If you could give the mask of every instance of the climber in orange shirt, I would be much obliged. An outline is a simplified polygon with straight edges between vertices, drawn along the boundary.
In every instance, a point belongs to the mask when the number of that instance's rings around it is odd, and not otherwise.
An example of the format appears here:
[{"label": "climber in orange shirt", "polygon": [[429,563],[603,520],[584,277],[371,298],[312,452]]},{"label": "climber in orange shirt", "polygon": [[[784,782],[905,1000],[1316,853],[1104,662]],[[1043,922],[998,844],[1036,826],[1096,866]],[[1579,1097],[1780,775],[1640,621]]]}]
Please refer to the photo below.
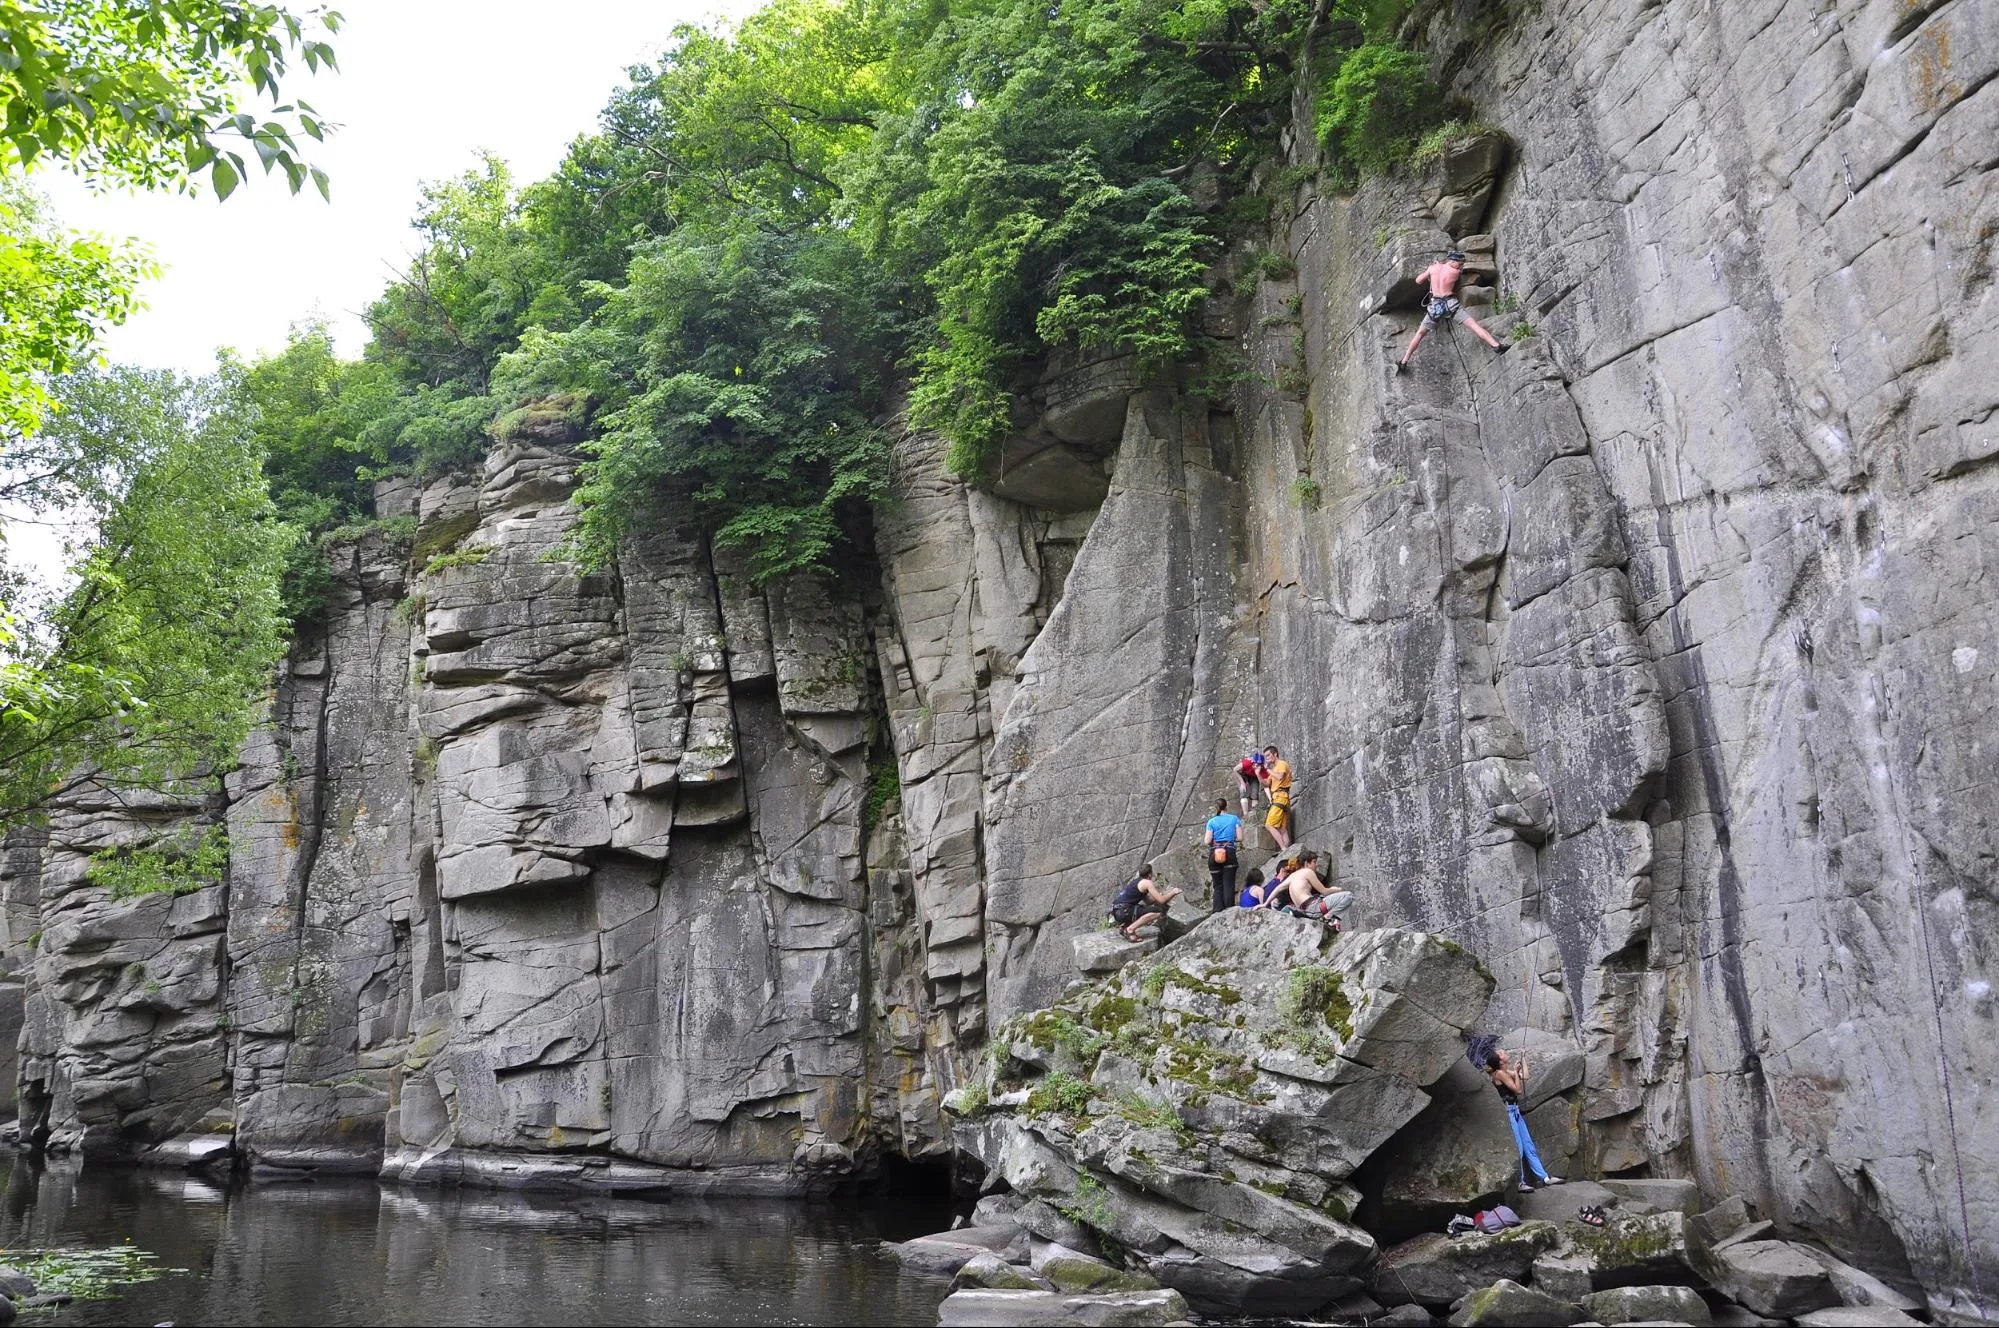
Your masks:
[{"label": "climber in orange shirt", "polygon": [[1291,766],[1281,758],[1278,748],[1273,744],[1262,749],[1265,759],[1260,775],[1269,803],[1269,809],[1265,818],[1265,825],[1280,852],[1290,848],[1289,819],[1292,800],[1293,775]]},{"label": "climber in orange shirt", "polygon": [[1396,366],[1398,373],[1404,371],[1418,346],[1434,324],[1455,319],[1461,322],[1496,352],[1503,353],[1506,348],[1464,310],[1454,291],[1463,274],[1465,258],[1461,251],[1452,248],[1443,260],[1430,265],[1418,279],[1427,292],[1424,317]]}]

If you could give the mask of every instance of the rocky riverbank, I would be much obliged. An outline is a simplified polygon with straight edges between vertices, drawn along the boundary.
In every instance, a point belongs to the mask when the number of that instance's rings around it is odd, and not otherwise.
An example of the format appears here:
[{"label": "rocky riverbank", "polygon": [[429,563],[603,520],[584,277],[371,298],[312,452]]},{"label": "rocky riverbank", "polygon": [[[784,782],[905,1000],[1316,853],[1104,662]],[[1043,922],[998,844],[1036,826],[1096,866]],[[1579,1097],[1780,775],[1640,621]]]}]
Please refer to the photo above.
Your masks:
[{"label": "rocky riverbank", "polygon": [[[1492,996],[1492,976],[1464,949],[1431,934],[1391,928],[1340,937],[1313,921],[1234,910],[1204,922],[1154,955],[1128,946],[1120,967],[1074,984],[1060,1003],[1002,1026],[984,1076],[949,1099],[958,1148],[985,1167],[988,1193],[961,1228],[893,1246],[907,1267],[953,1279],[942,1324],[1174,1324],[1192,1315],[1331,1318],[1343,1322],[1476,1325],[1672,1322],[1704,1325],[1916,1323],[1925,1305],[1815,1246],[1788,1241],[1737,1197],[1710,1206],[1687,1178],[1623,1178],[1516,1192],[1514,1147],[1495,1097],[1463,1060],[1464,1040]],[[1539,1120],[1571,1107],[1581,1066],[1546,1046],[1524,1103]],[[1493,1234],[1442,1235],[1444,1215],[1505,1200],[1518,1206],[1521,1224]],[[1085,971],[1111,967],[1113,945],[1077,945]],[[1578,1219],[1583,1206],[1603,1209],[1602,1227]]]}]

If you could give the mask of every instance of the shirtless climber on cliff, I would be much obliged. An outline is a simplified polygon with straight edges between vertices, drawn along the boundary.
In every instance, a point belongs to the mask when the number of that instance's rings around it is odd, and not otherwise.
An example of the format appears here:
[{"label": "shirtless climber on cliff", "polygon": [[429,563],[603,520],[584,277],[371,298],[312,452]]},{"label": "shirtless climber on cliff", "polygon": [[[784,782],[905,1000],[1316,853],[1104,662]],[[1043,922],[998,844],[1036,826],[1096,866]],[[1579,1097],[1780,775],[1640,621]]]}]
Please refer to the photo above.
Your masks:
[{"label": "shirtless climber on cliff", "polygon": [[1434,324],[1454,319],[1461,322],[1496,352],[1503,353],[1506,348],[1464,310],[1454,291],[1463,274],[1465,257],[1461,251],[1452,248],[1443,260],[1432,264],[1420,275],[1419,280],[1425,290],[1425,316],[1397,364],[1397,373],[1403,372],[1418,346]]}]

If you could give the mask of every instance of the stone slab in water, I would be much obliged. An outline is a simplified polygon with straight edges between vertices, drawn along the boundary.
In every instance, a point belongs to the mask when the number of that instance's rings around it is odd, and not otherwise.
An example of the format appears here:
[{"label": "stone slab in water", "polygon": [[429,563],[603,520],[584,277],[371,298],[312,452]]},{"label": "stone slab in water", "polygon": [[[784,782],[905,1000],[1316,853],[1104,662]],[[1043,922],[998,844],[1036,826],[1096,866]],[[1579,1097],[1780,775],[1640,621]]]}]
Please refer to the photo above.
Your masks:
[{"label": "stone slab in water", "polygon": [[940,1328],[1066,1328],[1070,1325],[1084,1325],[1090,1328],[1150,1328],[1184,1321],[1189,1314],[1186,1302],[1177,1291],[1165,1289],[1097,1295],[1077,1295],[1040,1291],[961,1290],[947,1297],[938,1310]]},{"label": "stone slab in water", "polygon": [[974,1259],[995,1253],[984,1245],[940,1237],[923,1237],[906,1241],[886,1243],[882,1248],[906,1267],[922,1272],[947,1277],[955,1277]]},{"label": "stone slab in water", "polygon": [[1675,1285],[1622,1287],[1593,1293],[1583,1298],[1581,1303],[1589,1318],[1604,1325],[1620,1325],[1647,1322],[1678,1322],[1704,1328],[1712,1322],[1711,1312],[1705,1300],[1693,1288]]},{"label": "stone slab in water", "polygon": [[1900,1328],[1921,1324],[1922,1321],[1901,1310],[1883,1306],[1838,1306],[1799,1313],[1793,1321],[1803,1328]]}]

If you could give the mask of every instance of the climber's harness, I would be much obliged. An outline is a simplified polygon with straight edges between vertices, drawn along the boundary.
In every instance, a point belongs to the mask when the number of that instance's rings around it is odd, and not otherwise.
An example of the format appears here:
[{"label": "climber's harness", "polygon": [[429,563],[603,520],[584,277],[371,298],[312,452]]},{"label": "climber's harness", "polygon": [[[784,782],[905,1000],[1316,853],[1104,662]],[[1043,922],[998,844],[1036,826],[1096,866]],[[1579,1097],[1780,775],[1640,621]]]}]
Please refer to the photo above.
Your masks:
[{"label": "climber's harness", "polygon": [[1432,296],[1427,300],[1425,321],[1431,323],[1447,321],[1455,317],[1461,311],[1461,302],[1458,298],[1450,296]]}]

